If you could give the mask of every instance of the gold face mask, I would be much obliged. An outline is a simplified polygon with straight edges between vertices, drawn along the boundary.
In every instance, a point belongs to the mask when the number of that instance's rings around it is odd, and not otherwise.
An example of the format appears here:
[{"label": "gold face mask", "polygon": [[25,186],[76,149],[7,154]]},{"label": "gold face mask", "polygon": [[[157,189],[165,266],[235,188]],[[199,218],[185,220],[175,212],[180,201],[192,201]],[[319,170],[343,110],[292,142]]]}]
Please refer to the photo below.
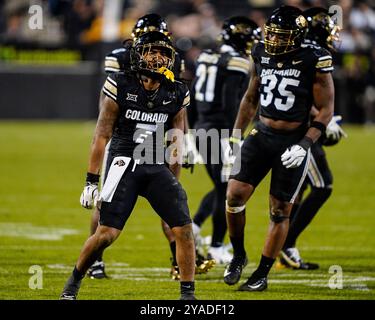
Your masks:
[{"label": "gold face mask", "polygon": [[168,80],[174,81],[174,75],[172,71],[175,59],[175,49],[166,43],[162,44],[145,44],[140,46],[137,50],[140,57],[140,64],[142,69],[164,75]]}]

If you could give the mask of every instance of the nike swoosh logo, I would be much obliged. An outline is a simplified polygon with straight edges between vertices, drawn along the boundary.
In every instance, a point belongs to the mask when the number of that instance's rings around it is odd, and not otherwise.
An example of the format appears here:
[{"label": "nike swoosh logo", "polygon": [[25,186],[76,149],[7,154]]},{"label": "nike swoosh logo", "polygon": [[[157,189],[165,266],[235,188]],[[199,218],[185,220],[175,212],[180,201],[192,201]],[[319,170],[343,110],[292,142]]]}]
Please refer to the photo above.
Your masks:
[{"label": "nike swoosh logo", "polygon": [[292,63],[294,65],[304,62],[302,60],[296,61],[293,60]]},{"label": "nike swoosh logo", "polygon": [[256,285],[249,285],[249,287],[255,289],[259,288],[262,284],[263,283],[260,283]]},{"label": "nike swoosh logo", "polygon": [[228,276],[230,273],[228,270],[225,270],[224,273],[224,277]]},{"label": "nike swoosh logo", "polygon": [[167,101],[163,100],[163,105],[166,105],[172,102],[173,101]]}]

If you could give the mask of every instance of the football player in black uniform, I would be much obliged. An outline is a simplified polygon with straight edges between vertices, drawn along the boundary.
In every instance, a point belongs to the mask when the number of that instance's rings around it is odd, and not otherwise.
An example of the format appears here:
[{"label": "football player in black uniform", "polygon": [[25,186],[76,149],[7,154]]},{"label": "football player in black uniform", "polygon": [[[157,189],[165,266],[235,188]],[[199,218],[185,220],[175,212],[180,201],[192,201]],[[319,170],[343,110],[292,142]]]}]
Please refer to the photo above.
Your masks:
[{"label": "football player in black uniform", "polygon": [[[154,31],[160,32],[169,37],[170,37],[166,21],[159,15],[152,13],[139,18],[132,31],[132,38],[124,42],[124,47],[113,50],[110,54],[105,57],[105,62],[104,66],[106,74],[119,73],[123,73],[130,70],[130,55],[132,43],[142,35],[147,32]],[[165,222],[162,220],[162,229],[170,245],[172,257],[171,260],[171,273],[172,279],[178,280],[179,276],[176,258],[176,244],[173,233]],[[105,271],[105,265],[101,254],[89,269],[87,275],[91,278],[100,279],[107,277]],[[201,256],[197,255],[197,273],[206,273],[212,266],[212,262],[205,259]],[[183,61],[176,52],[174,64],[172,70],[177,79],[179,78],[184,69],[183,65]],[[94,234],[98,225],[99,219],[99,211],[96,207],[92,215],[90,230],[90,235]],[[106,168],[108,152],[110,142],[106,148],[102,169],[102,177],[106,177]],[[101,100],[105,97],[101,92]],[[102,179],[100,184],[102,184],[104,179]]]},{"label": "football player in black uniform", "polygon": [[[69,300],[76,299],[82,278],[100,253],[118,237],[132,211],[139,195],[145,197],[163,220],[171,227],[176,239],[176,249],[177,261],[180,269],[181,299],[194,299],[195,248],[186,194],[178,180],[181,161],[176,161],[181,156],[184,127],[185,109],[190,103],[189,91],[186,85],[174,79],[171,70],[174,63],[175,50],[169,38],[162,33],[153,31],[146,33],[138,38],[134,43],[131,50],[131,60],[132,72],[118,73],[108,76],[103,88],[105,96],[102,102],[90,154],[86,185],[81,196],[81,201],[88,207],[92,206],[98,198],[98,189],[99,173],[106,145],[111,140],[107,165],[107,174],[98,204],[100,211],[100,221],[94,235],[90,236],[84,245],[75,267],[64,288],[60,298]],[[164,154],[164,132],[170,129],[174,129],[169,139],[173,143],[169,148],[172,161],[166,166]]]},{"label": "football player in black uniform", "polygon": [[[252,51],[254,66],[248,88],[242,100],[234,128],[243,132],[253,118],[259,105],[259,120],[242,145],[241,150],[236,156],[232,171],[240,173],[230,175],[227,192],[227,217],[229,233],[235,256],[224,272],[224,282],[230,285],[237,283],[247,260],[244,244],[245,206],[257,186],[270,170],[272,172],[269,198],[270,208],[270,224],[259,265],[246,282],[239,287],[239,291],[261,291],[267,289],[267,276],[286,239],[289,225],[289,217],[292,206],[306,175],[311,145],[319,139],[333,115],[334,102],[334,87],[331,74],[332,68],[332,57],[326,49],[301,48],[307,29],[307,22],[300,9],[289,6],[282,6],[274,11],[266,23],[264,43],[254,45]],[[310,110],[313,103],[319,112],[312,123],[308,125]],[[232,143],[237,143],[236,139],[231,139]]]},{"label": "football player in black uniform", "polygon": [[[224,20],[220,40],[221,44],[218,50],[206,50],[201,53],[197,60],[196,77],[192,85],[192,103],[188,113],[189,125],[196,130],[202,129],[206,131],[213,129],[220,133],[222,129],[232,130],[240,101],[245,91],[249,80],[250,64],[249,57],[253,43],[261,39],[261,30],[256,23],[246,17],[236,16]],[[208,258],[213,259],[219,264],[225,264],[231,262],[232,256],[223,244],[224,238],[227,228],[225,210],[226,191],[229,174],[226,173],[223,161],[224,150],[229,147],[228,137],[215,145],[211,139],[207,139],[207,155],[203,159],[208,173],[214,185],[214,189],[205,195],[193,220],[193,231],[197,238],[201,225],[208,214],[212,213],[213,226],[212,241],[208,253]],[[211,153],[214,153],[218,161],[211,159]]]},{"label": "football player in black uniform", "polygon": [[[300,256],[299,251],[296,247],[296,241],[298,237],[311,221],[322,206],[327,200],[331,194],[333,181],[332,174],[327,161],[325,153],[323,149],[323,145],[332,145],[338,143],[341,138],[347,135],[336,122],[341,116],[334,116],[328,125],[325,133],[311,148],[311,156],[306,179],[298,198],[302,198],[302,194],[307,184],[310,185],[310,192],[301,203],[296,202],[293,207],[291,215],[289,231],[284,246],[280,253],[280,259],[277,267],[285,266],[297,269],[302,269],[307,270],[316,269],[320,266],[314,263],[304,262]],[[339,42],[339,28],[334,22],[326,9],[318,7],[307,9],[303,14],[308,22],[308,32],[303,46],[309,46],[313,48],[321,47],[334,52]],[[319,113],[313,106],[312,111],[312,118]]]}]

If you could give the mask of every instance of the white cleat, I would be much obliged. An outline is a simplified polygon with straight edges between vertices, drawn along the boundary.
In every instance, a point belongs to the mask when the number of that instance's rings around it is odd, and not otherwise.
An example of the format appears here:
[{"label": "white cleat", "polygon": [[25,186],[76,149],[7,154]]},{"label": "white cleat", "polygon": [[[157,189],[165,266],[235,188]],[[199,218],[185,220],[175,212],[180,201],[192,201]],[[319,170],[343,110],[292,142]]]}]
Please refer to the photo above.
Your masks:
[{"label": "white cleat", "polygon": [[215,260],[217,264],[227,264],[232,261],[233,256],[231,252],[230,254],[228,247],[226,246],[222,246],[218,247],[210,247],[208,251],[208,259],[213,259]]}]

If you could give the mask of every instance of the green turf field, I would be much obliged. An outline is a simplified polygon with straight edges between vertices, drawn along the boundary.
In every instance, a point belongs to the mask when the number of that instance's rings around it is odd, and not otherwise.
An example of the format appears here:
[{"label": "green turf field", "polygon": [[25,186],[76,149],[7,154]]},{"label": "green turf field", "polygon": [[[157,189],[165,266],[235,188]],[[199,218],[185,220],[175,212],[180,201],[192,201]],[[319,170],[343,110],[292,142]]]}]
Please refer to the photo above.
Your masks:
[{"label": "green turf field", "polygon": [[[57,299],[66,280],[74,265],[81,247],[89,232],[90,211],[80,207],[79,198],[84,183],[90,143],[94,127],[94,122],[0,122],[0,299]],[[345,127],[349,137],[336,146],[326,149],[335,180],[333,194],[311,225],[300,238],[298,246],[305,261],[320,262],[321,268],[315,271],[272,270],[269,279],[269,287],[267,291],[259,293],[236,292],[236,286],[228,287],[222,280],[224,267],[218,266],[206,275],[196,276],[196,295],[200,299],[375,299],[375,293],[375,164],[375,128]],[[84,279],[78,299],[177,299],[179,295],[179,284],[169,279],[169,247],[160,227],[160,220],[144,200],[140,199],[121,236],[104,254],[110,279],[100,280]],[[250,262],[244,271],[243,280],[254,270],[260,256],[268,224],[268,178],[261,185],[247,207],[246,246]],[[212,187],[203,167],[197,167],[192,176],[188,171],[183,171],[182,182],[188,194],[191,213],[195,212],[201,198]],[[40,266],[43,273],[43,289],[29,289],[29,268],[34,265]],[[343,289],[330,290],[328,283],[333,274],[328,272],[331,265],[341,266],[343,273]],[[212,221],[207,221],[203,229],[203,235],[210,235]]]}]

